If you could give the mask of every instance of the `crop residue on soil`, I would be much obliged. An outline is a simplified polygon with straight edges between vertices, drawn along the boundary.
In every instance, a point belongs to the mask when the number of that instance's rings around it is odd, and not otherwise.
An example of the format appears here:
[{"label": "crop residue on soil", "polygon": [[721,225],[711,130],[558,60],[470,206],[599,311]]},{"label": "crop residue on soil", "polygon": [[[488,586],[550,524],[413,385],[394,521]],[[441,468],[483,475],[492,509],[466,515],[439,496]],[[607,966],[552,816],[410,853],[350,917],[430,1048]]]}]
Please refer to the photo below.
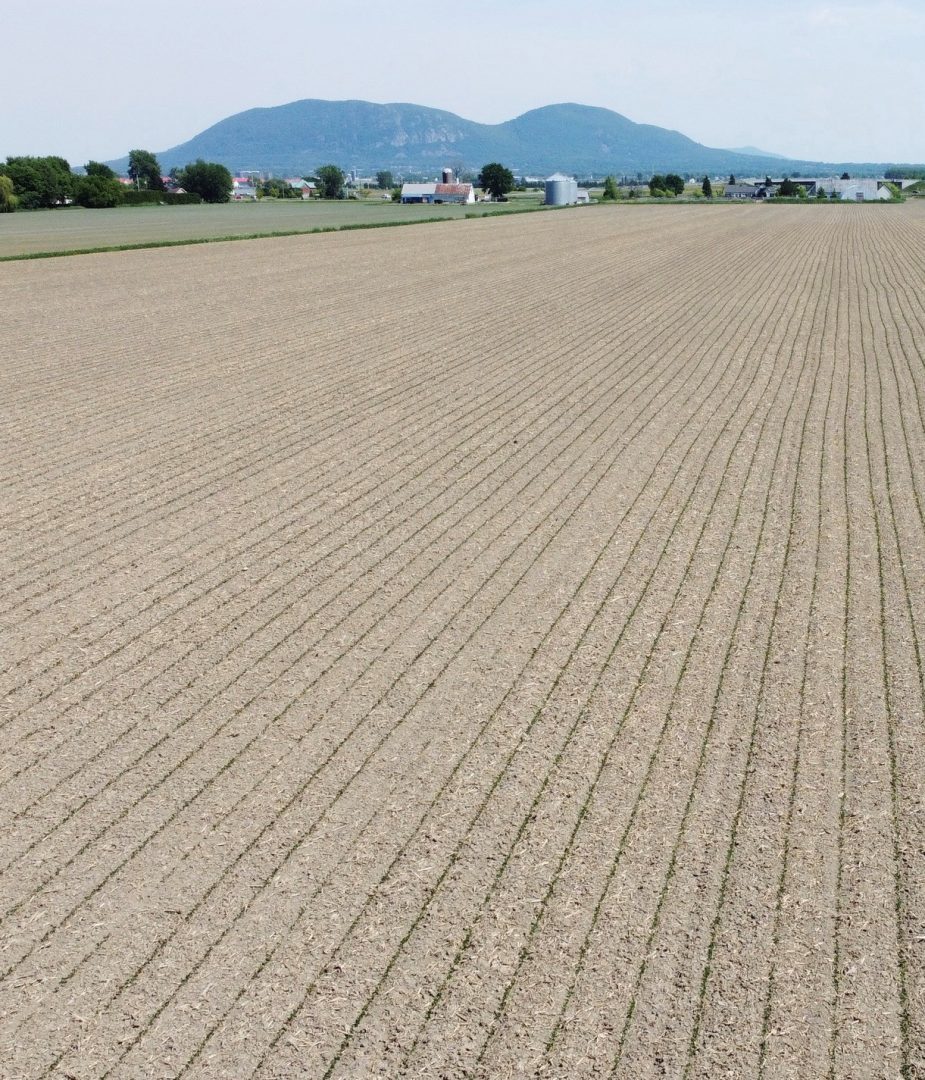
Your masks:
[{"label": "crop residue on soil", "polygon": [[2,1078],[521,1078],[915,1077],[925,1075],[925,365],[925,210],[913,206],[596,210],[404,229],[2,265],[3,573],[0,577],[0,1074]]}]

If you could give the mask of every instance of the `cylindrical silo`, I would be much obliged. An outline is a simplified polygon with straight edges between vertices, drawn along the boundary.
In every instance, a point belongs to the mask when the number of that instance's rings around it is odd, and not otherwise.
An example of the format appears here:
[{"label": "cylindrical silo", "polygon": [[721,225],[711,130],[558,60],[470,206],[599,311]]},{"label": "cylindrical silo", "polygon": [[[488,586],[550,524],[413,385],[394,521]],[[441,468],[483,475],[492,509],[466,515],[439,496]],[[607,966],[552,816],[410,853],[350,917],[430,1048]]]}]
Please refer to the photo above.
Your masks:
[{"label": "cylindrical silo", "polygon": [[569,205],[570,199],[570,179],[561,174],[554,174],[545,180],[545,204],[555,206]]},{"label": "cylindrical silo", "polygon": [[451,184],[455,182],[454,172],[452,168],[442,168],[442,182],[445,184]]}]

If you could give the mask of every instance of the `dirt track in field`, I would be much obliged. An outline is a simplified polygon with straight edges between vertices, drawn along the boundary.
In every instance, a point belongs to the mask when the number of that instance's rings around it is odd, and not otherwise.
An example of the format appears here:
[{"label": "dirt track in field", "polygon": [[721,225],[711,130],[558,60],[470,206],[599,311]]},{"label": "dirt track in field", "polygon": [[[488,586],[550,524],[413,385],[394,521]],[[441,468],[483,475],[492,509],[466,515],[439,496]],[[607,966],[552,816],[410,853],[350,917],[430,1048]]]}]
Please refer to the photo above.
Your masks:
[{"label": "dirt track in field", "polygon": [[925,1078],[925,296],[925,207],[896,207],[632,208],[91,257],[2,266],[3,533],[0,620],[0,1074],[2,1078],[586,1078]]}]

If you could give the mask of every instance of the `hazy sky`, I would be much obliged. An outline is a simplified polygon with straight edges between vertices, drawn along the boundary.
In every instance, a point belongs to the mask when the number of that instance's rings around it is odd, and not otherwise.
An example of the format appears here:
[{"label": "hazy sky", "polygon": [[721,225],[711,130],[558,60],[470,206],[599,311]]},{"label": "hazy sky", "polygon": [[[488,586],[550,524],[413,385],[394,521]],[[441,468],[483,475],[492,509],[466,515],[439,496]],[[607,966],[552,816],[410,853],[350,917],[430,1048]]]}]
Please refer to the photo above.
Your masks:
[{"label": "hazy sky", "polygon": [[443,108],[477,121],[498,122],[544,104],[569,101],[612,108],[633,120],[674,128],[709,146],[732,147],[748,144],[795,157],[835,160],[925,161],[925,0],[772,0],[769,4],[730,0],[508,0],[421,4],[408,0],[295,0],[278,3],[201,0],[190,4],[154,5],[123,0],[48,0],[5,5],[0,38],[0,155],[61,153],[74,164],[120,156],[133,147],[163,151],[237,111],[310,97],[411,102]]}]

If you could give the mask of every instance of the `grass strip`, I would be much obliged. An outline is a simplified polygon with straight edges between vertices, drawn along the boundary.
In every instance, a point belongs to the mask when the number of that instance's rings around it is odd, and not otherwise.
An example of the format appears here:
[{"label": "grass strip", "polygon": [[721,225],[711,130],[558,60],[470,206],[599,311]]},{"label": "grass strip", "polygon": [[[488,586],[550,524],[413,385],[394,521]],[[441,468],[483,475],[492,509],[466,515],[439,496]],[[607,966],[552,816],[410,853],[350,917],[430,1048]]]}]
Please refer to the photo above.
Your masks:
[{"label": "grass strip", "polygon": [[307,235],[452,222],[539,212],[550,208],[542,206],[491,211],[483,213],[468,213],[463,217],[429,217],[405,221],[361,222],[330,226],[318,226],[307,229],[277,230],[213,237],[205,237],[147,241],[124,244],[95,246],[86,248],[44,251],[0,256],[0,262],[9,262],[163,248]]}]

